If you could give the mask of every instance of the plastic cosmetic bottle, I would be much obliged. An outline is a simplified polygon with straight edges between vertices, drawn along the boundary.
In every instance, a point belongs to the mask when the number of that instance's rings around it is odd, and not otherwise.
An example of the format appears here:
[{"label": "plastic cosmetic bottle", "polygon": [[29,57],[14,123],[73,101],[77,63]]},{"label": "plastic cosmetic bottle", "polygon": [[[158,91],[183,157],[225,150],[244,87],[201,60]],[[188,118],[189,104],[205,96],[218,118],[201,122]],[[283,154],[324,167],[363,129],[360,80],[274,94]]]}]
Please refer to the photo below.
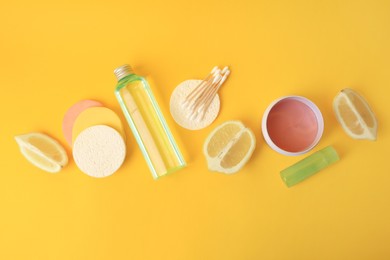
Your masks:
[{"label": "plastic cosmetic bottle", "polygon": [[116,87],[115,94],[120,104],[122,110],[127,120],[139,146],[155,179],[184,167],[186,164],[180,151],[172,135],[149,86],[146,80],[142,77],[135,74],[129,65],[124,65],[114,70],[114,73],[118,79],[118,83]]},{"label": "plastic cosmetic bottle", "polygon": [[328,146],[316,152],[293,165],[281,171],[280,175],[282,179],[285,183],[287,187],[293,186],[299,183],[318,172],[323,169],[336,162],[340,160],[339,156],[336,150],[332,146]]}]

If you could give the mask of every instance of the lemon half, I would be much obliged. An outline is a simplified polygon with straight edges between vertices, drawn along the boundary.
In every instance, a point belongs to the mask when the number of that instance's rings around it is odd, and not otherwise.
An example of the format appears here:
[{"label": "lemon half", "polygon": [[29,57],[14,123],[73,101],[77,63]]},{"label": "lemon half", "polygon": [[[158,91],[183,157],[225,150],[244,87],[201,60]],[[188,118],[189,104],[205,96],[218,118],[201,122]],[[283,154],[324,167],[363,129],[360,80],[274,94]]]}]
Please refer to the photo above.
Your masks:
[{"label": "lemon half", "polygon": [[68,162],[68,157],[66,152],[64,148],[54,139],[47,135],[40,133],[30,133],[14,137],[24,157],[31,163],[39,168],[48,172],[55,173],[60,171]]},{"label": "lemon half", "polygon": [[337,119],[343,128],[346,133],[351,137],[355,139],[359,139],[376,140],[377,134],[377,129],[378,125],[377,120],[372,110],[365,99],[355,91],[347,88],[342,90],[334,99],[333,106]]},{"label": "lemon half", "polygon": [[243,122],[237,121],[228,121],[214,129],[206,139],[203,149],[204,154],[206,158],[209,170],[230,174],[237,172],[248,162],[255,148],[256,140],[252,131],[244,126]]}]

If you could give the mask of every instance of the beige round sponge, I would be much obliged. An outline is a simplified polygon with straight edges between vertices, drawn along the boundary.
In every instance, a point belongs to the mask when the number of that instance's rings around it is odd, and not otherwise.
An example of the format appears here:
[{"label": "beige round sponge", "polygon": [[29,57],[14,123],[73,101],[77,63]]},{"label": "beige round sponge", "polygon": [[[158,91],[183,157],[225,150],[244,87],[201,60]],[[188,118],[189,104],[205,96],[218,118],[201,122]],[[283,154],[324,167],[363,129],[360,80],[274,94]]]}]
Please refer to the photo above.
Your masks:
[{"label": "beige round sponge", "polygon": [[116,172],[120,167],[125,159],[126,151],[125,143],[120,133],[119,133],[114,129],[105,125],[95,125],[97,126],[92,126],[82,131],[77,137],[74,143],[73,150],[73,155],[75,162],[81,171],[90,176],[99,178],[109,176]]}]

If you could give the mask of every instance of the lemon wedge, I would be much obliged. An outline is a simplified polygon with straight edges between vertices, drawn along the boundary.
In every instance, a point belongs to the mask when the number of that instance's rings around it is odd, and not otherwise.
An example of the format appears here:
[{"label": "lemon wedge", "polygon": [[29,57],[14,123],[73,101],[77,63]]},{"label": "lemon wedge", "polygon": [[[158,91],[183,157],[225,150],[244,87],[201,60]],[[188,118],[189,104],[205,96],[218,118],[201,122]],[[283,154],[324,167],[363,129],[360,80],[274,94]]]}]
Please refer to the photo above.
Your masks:
[{"label": "lemon wedge", "polygon": [[206,139],[203,149],[204,154],[206,158],[209,170],[230,174],[237,172],[248,162],[255,148],[256,139],[252,131],[244,126],[243,122],[237,121],[228,121],[214,129]]},{"label": "lemon wedge", "polygon": [[44,134],[40,133],[30,133],[14,137],[24,157],[31,163],[39,168],[48,172],[55,173],[60,171],[68,162],[68,158],[67,154],[65,150],[57,141],[50,137]]},{"label": "lemon wedge", "polygon": [[343,128],[346,133],[352,138],[357,139],[376,140],[377,134],[377,121],[375,116],[373,112],[365,99],[355,91],[351,89],[346,88],[341,91],[334,99],[333,106],[337,119]]}]

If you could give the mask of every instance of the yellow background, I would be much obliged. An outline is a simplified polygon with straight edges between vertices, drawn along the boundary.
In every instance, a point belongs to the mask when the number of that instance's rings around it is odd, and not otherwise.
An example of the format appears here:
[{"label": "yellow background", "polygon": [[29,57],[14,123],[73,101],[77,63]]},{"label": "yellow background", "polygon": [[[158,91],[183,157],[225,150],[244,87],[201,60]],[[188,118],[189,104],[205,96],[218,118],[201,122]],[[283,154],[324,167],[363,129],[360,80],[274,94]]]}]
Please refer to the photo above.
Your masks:
[{"label": "yellow background", "polygon": [[[63,1],[21,1],[0,2],[0,121],[0,259],[390,259],[390,163],[389,159],[390,79],[390,1],[350,0],[312,1],[308,0],[230,1]],[[55,175],[43,172],[28,163],[21,155],[13,136],[40,130],[66,143],[61,128],[63,114],[70,106],[81,99],[97,99],[122,116],[113,93],[116,82],[112,69],[129,62],[139,74],[147,76],[153,81],[153,89],[168,120],[187,155],[188,168],[154,182],[127,124],[128,156],[123,167],[114,176],[104,179],[94,179],[80,172],[73,161],[61,172]],[[272,100],[288,94],[303,95],[314,101],[324,113],[325,133],[314,151],[332,144],[341,154],[341,161],[304,182],[290,189],[285,187],[279,176],[279,171],[305,157],[286,157],[271,150],[264,142],[260,128],[262,113]],[[192,78],[204,78],[214,65],[230,65],[232,73],[220,93],[222,102],[221,113],[212,126],[200,131],[188,131],[173,123],[167,109],[171,92],[182,81]],[[250,162],[243,170],[232,176],[208,172],[201,150],[203,142],[210,131],[220,123],[233,119],[241,120],[256,133],[257,147]],[[339,90],[348,86],[356,89],[370,102],[379,122],[378,140],[374,142],[353,140],[346,136],[332,113],[332,100]]]}]

